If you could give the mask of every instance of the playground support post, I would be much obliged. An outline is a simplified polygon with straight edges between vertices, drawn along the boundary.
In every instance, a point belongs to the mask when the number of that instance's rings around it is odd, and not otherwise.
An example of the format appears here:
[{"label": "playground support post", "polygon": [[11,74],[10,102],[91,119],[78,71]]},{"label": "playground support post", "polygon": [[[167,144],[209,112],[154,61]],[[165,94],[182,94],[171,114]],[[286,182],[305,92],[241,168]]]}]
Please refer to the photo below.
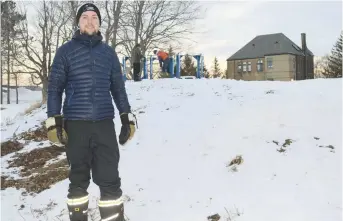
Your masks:
[{"label": "playground support post", "polygon": [[[127,56],[124,56],[122,59],[123,75],[123,80],[125,81],[127,80],[126,71],[126,61],[131,58]],[[144,58],[143,63],[143,79],[148,79],[147,71],[146,58]]]},{"label": "playground support post", "polygon": [[126,61],[131,57],[125,56],[122,58],[123,73],[123,80],[126,81],[127,80],[126,71]]},{"label": "playground support post", "polygon": [[[176,73],[174,73],[174,57],[170,57],[169,64],[169,69],[170,77],[173,78],[173,77],[180,78],[181,72],[181,58],[185,55],[183,55],[179,53],[176,56],[175,62],[176,68]],[[196,54],[192,55],[189,55],[193,57],[197,60],[197,67],[196,78],[200,79],[200,78],[204,76],[203,72],[204,62],[204,58],[202,54]],[[127,56],[122,57],[123,76],[123,80],[126,81],[127,80],[126,71],[126,61],[131,58]],[[153,79],[153,61],[158,59],[157,58],[156,56],[150,56],[149,59],[150,79]],[[147,60],[149,60],[145,57],[143,61],[143,79],[148,79]]]}]

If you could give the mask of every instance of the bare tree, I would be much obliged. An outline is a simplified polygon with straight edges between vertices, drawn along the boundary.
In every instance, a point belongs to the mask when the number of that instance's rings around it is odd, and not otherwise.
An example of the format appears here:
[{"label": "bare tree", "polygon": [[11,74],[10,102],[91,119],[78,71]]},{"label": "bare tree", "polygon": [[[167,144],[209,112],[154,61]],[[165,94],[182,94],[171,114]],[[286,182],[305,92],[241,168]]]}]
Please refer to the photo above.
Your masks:
[{"label": "bare tree", "polygon": [[47,94],[48,74],[50,73],[52,60],[56,50],[63,41],[60,41],[64,23],[71,18],[66,18],[64,13],[61,13],[60,9],[64,7],[63,2],[47,1],[44,0],[38,3],[39,4],[35,8],[38,15],[35,24],[36,28],[37,29],[31,32],[28,27],[28,20],[21,27],[22,32],[21,41],[21,46],[23,47],[22,56],[17,56],[16,60],[22,67],[26,68],[28,72],[32,72],[31,79],[35,85],[42,85],[42,99],[45,103],[47,99]]},{"label": "bare tree", "polygon": [[101,25],[105,27],[104,35],[105,41],[106,43],[111,45],[112,48],[115,48],[117,45],[117,33],[120,27],[120,23],[119,25],[121,11],[124,4],[123,1],[105,1],[104,5],[105,11],[105,15],[106,15],[103,21],[103,23],[105,24]]},{"label": "bare tree", "polygon": [[328,65],[328,57],[330,56],[326,55],[325,56],[318,58],[315,59],[314,64],[314,74],[315,78],[320,78],[324,77],[323,73],[325,69]]},{"label": "bare tree", "polygon": [[16,97],[16,104],[20,103],[19,102],[19,98],[18,87],[18,83],[19,73],[15,73],[14,68],[14,59],[11,59],[11,72],[15,81],[15,85]]},{"label": "bare tree", "polygon": [[200,7],[196,1],[170,1],[160,0],[158,1],[139,1],[129,2],[127,7],[122,12],[122,19],[121,21],[123,29],[119,33],[121,40],[126,40],[124,45],[127,55],[131,54],[132,49],[137,42],[141,43],[142,53],[145,54],[149,48],[155,47],[157,45],[166,47],[171,44],[172,41],[181,45],[181,41],[186,39],[190,40],[190,34],[195,33],[194,29],[191,25],[198,19],[200,19]]}]

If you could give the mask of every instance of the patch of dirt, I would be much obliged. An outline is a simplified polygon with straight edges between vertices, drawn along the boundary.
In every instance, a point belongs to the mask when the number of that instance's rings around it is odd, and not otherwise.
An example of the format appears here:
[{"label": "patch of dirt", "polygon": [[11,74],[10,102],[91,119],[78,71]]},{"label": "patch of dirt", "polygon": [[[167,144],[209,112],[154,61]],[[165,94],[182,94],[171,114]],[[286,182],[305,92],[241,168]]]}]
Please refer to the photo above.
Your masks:
[{"label": "patch of dirt", "polygon": [[20,140],[40,142],[48,140],[47,134],[47,130],[43,124],[42,124],[37,128],[27,130],[29,131],[23,132],[14,137],[14,139],[1,143],[1,156],[4,156],[11,153],[16,152],[20,150],[25,146],[17,140]]},{"label": "patch of dirt", "polygon": [[244,160],[243,159],[241,155],[236,156],[234,159],[232,159],[228,166],[231,166],[235,164],[238,165],[242,164]]},{"label": "patch of dirt", "polygon": [[293,143],[294,141],[291,139],[285,139],[284,143],[280,146],[280,145],[279,144],[280,142],[273,140],[272,142],[278,146],[279,146],[281,147],[280,148],[276,150],[281,153],[286,151],[286,147]]},{"label": "patch of dirt", "polygon": [[216,214],[209,216],[206,218],[210,221],[219,221],[221,217],[220,216],[219,214]]},{"label": "patch of dirt", "polygon": [[14,180],[15,179],[9,179],[5,176],[1,176],[1,189],[5,189],[9,187],[20,188],[24,188],[27,192],[32,193],[32,192],[37,193],[50,188],[50,186],[58,182],[68,178],[69,168],[68,163],[66,159],[59,160],[46,165],[46,162],[54,159],[64,152],[66,148],[53,145],[53,146],[35,149],[29,152],[25,153],[21,153],[16,155],[13,160],[9,161],[9,165],[8,168],[16,167],[20,168],[20,174],[22,178]]},{"label": "patch of dirt", "polygon": [[12,179],[7,179],[7,177],[1,176],[1,190],[11,187],[18,189],[23,188],[29,193],[39,193],[45,190],[50,188],[50,186],[58,182],[68,178],[69,170],[67,161],[68,160],[64,159],[57,162],[51,164],[45,167],[35,170],[38,174],[33,174],[32,176],[16,180]]},{"label": "patch of dirt", "polygon": [[24,144],[17,141],[18,140],[11,141],[13,140],[10,140],[6,141],[2,143],[1,144],[1,157],[6,155],[20,150],[23,149],[24,145]]},{"label": "patch of dirt", "polygon": [[241,165],[244,161],[241,155],[237,155],[235,158],[230,161],[231,162],[227,164],[227,167],[230,167],[230,170],[234,172],[235,172],[239,171],[237,169],[237,165]]},{"label": "patch of dirt", "polygon": [[327,148],[332,149],[329,151],[334,153],[335,151],[334,152],[335,147],[333,145],[329,145],[323,146],[324,145],[319,145],[320,148]]},{"label": "patch of dirt", "polygon": [[18,137],[19,139],[30,140],[37,142],[39,142],[43,141],[48,140],[47,134],[47,130],[43,124],[41,124],[40,127],[39,127],[35,129],[29,129],[29,130],[18,135]]},{"label": "patch of dirt", "polygon": [[54,145],[52,146],[35,149],[29,152],[25,153],[21,153],[16,155],[14,160],[8,160],[9,164],[8,168],[19,167],[21,167],[21,173],[25,173],[28,171],[30,172],[34,169],[38,169],[39,168],[44,167],[45,163],[50,160],[55,158],[64,152],[65,152],[65,148]]}]

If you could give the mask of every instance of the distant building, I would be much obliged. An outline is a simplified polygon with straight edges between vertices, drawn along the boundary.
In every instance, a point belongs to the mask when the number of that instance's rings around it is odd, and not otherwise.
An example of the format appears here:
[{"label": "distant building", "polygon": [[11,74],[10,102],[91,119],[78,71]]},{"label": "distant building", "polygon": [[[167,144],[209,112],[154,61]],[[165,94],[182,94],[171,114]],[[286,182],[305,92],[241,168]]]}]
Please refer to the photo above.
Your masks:
[{"label": "distant building", "polygon": [[301,48],[282,33],[277,33],[275,34],[261,35],[256,37],[248,43],[242,48],[230,57],[227,60],[227,78],[241,80],[271,80],[286,81],[295,80],[314,79],[314,54],[307,48],[306,41],[306,34],[302,32],[301,37],[302,46]]}]

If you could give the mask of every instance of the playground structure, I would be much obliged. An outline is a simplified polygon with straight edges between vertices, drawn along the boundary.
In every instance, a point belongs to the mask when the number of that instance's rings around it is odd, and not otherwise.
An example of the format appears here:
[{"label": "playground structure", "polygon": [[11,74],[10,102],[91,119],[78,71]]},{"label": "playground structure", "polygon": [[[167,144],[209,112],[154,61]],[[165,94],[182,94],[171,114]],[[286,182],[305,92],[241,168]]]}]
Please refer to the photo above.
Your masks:
[{"label": "playground structure", "polygon": [[[186,55],[185,54],[179,53],[174,56],[170,57],[169,58],[169,68],[170,78],[181,78],[181,58]],[[158,60],[157,56],[153,55],[152,55],[145,57],[143,61],[143,78],[141,79],[152,79],[154,78],[153,71],[153,63],[156,59],[158,62]],[[201,54],[187,54],[190,56],[196,59],[197,60],[196,73],[196,78],[200,79],[200,78],[204,76],[203,68],[204,66],[204,56]],[[127,56],[126,56],[122,58],[123,78],[125,80],[127,80],[126,71],[126,61],[131,58]],[[175,65],[176,67],[176,73],[174,73],[175,71]],[[149,75],[148,72],[148,66],[149,68]]]}]

